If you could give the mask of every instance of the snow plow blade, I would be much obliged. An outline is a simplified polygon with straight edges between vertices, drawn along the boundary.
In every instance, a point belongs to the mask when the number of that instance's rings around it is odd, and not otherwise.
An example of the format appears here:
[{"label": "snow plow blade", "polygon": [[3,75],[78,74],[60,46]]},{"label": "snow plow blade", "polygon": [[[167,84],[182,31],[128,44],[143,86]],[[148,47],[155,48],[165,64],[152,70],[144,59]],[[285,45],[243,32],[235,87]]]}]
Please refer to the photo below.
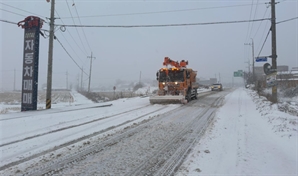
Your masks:
[{"label": "snow plow blade", "polygon": [[149,99],[149,100],[151,104],[185,104],[188,102],[186,101],[184,96],[173,96],[170,95],[166,96],[151,96]]}]

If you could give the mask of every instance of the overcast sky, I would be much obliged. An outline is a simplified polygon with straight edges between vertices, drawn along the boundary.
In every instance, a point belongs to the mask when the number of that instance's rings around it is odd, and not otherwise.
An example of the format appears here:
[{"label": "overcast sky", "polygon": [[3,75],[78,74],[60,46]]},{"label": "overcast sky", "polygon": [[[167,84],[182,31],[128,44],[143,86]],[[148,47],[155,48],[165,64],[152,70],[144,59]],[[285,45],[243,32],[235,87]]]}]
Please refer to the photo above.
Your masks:
[{"label": "overcast sky", "polygon": [[[117,79],[132,81],[138,81],[141,71],[143,79],[147,78],[154,80],[156,71],[162,67],[163,58],[167,56],[174,60],[188,60],[191,68],[198,71],[198,77],[208,79],[220,75],[222,82],[231,82],[234,70],[248,70],[248,59],[252,64],[252,46],[243,44],[254,42],[255,57],[258,55],[270,27],[270,21],[246,23],[202,25],[192,26],[147,28],[81,28],[67,27],[64,33],[57,26],[55,34],[76,62],[89,74],[90,59],[86,58],[92,53],[97,58],[93,61],[91,87],[106,86],[112,88]],[[56,0],[55,9],[56,24],[66,24],[101,25],[132,25],[198,23],[232,21],[267,18],[271,17],[271,8],[266,1],[257,0],[217,1],[210,0],[206,1],[197,0],[189,1],[174,1],[170,0],[164,1],[139,0],[107,1],[94,0],[90,1],[67,0]],[[16,25],[0,22],[1,30],[0,40],[1,50],[0,75],[1,83],[0,90],[13,89],[14,75],[14,68],[16,72],[16,89],[21,89],[24,30]],[[277,24],[277,65],[287,65],[291,68],[298,66],[298,19]],[[46,0],[28,0],[1,0],[1,19],[11,21],[16,23],[31,15],[37,15],[47,21],[50,14],[51,3],[47,3]],[[54,45],[53,70],[53,87],[66,87],[66,72],[68,72],[69,84],[77,85],[81,73],[80,69],[63,49],[56,39]],[[282,0],[276,6],[276,22],[282,21],[298,16],[298,0]],[[40,37],[39,74],[39,85],[46,83],[47,77],[48,53],[49,38]],[[271,32],[262,51],[261,56],[271,55]],[[88,84],[87,75],[84,75],[84,84],[86,88]],[[41,29],[49,30],[49,26],[46,22]],[[261,67],[265,62],[255,64]],[[163,12],[161,13],[146,13],[148,12]]]}]

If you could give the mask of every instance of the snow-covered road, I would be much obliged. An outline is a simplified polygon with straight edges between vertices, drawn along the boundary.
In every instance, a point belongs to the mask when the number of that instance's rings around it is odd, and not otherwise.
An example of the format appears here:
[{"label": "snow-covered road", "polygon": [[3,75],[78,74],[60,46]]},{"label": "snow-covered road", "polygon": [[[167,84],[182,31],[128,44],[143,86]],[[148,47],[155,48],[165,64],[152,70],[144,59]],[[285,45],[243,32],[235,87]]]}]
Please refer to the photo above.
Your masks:
[{"label": "snow-covered road", "polygon": [[[44,111],[14,113],[6,114],[1,117],[2,132],[1,139],[1,167],[2,173],[6,172],[10,170],[12,174],[18,173],[22,174],[27,173],[31,174],[41,172],[40,167],[42,167],[42,173],[46,173],[46,165],[48,170],[58,166],[49,164],[47,161],[54,162],[53,156],[60,156],[55,162],[68,162],[73,157],[81,158],[101,147],[106,150],[109,145],[111,140],[117,141],[125,139],[126,143],[133,139],[132,135],[136,133],[144,137],[139,137],[144,143],[149,142],[156,146],[154,152],[152,153],[143,154],[145,158],[150,158],[152,154],[160,149],[168,143],[165,139],[178,139],[183,136],[176,134],[184,130],[183,134],[189,130],[194,123],[189,123],[195,119],[204,115],[208,119],[215,109],[208,111],[219,95],[213,94],[217,96],[210,99],[201,97],[201,101],[189,103],[187,106],[179,105],[150,105],[148,97],[140,98],[122,99],[111,102],[114,105],[106,107],[97,107],[103,104],[88,104],[79,106],[53,109]],[[118,173],[117,169],[112,169],[106,173]],[[116,137],[123,133],[129,133],[129,136]],[[111,160],[117,167],[123,166],[123,163],[116,163]],[[148,134],[155,136],[153,139],[147,139]],[[109,141],[103,146],[97,146],[104,141]],[[82,155],[82,146],[85,151],[90,151]],[[129,149],[135,150],[139,147],[129,147]],[[211,93],[202,93],[202,96],[206,96]],[[157,138],[162,142],[154,142]],[[63,168],[63,172],[67,172],[67,168]],[[170,118],[165,114],[171,114]],[[138,153],[144,153],[143,149]],[[137,159],[139,156],[131,156]],[[134,168],[130,166],[130,172]],[[126,131],[132,128],[131,132]],[[177,110],[177,114],[172,112]],[[123,160],[125,155],[121,155]],[[202,103],[205,100],[207,104]],[[90,143],[89,147],[85,146]],[[111,168],[110,166],[103,169]],[[167,116],[169,120],[165,120]],[[68,148],[72,148],[71,152]],[[52,169],[57,171],[57,168]],[[33,164],[35,168],[32,169]]]},{"label": "snow-covered road", "polygon": [[[0,175],[40,175],[45,174],[72,175],[167,175],[175,173],[179,175],[258,175],[263,174],[297,175],[298,162],[297,121],[297,117],[278,111],[277,106],[268,104],[257,96],[252,90],[240,88],[233,91],[227,90],[220,92],[206,92],[201,94],[198,100],[190,102],[186,105],[150,105],[147,97],[140,98],[121,99],[107,103],[96,104],[92,103],[74,106],[62,107],[32,112],[20,112],[1,115],[0,122],[0,150],[1,148]],[[100,107],[112,103],[112,106]]]}]

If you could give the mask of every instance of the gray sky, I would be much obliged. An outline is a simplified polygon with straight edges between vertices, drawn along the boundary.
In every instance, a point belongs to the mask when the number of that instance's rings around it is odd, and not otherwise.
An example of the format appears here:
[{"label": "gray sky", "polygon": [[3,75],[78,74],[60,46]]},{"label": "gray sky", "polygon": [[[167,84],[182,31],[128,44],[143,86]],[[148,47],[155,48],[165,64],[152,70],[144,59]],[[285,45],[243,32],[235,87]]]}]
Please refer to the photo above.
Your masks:
[{"label": "gray sky", "polygon": [[[103,86],[112,87],[117,79],[132,81],[138,81],[141,70],[143,79],[147,78],[154,80],[156,71],[162,67],[163,58],[167,56],[174,60],[188,60],[191,68],[198,71],[198,77],[208,79],[216,76],[220,73],[222,82],[231,82],[233,71],[241,70],[248,70],[246,61],[251,60],[252,47],[243,43],[250,43],[252,37],[255,45],[255,56],[257,56],[264,41],[270,26],[270,20],[262,22],[206,25],[175,27],[144,28],[84,28],[84,34],[82,28],[66,27],[66,32],[61,32],[58,27],[55,34],[76,62],[88,73],[90,61],[87,57],[91,55],[91,50],[96,58],[93,62],[91,87]],[[169,1],[132,0],[128,1],[105,1],[95,0],[91,1],[65,0],[56,0],[56,8],[55,18],[59,15],[62,19],[56,19],[55,24],[75,24],[80,24],[79,18],[72,19],[67,5],[67,1],[71,12],[75,18],[79,13],[81,24],[88,25],[135,25],[214,22],[243,20],[267,18],[271,17],[271,9],[265,1],[258,0],[216,1]],[[1,48],[0,75],[1,83],[0,90],[13,89],[14,71],[16,68],[16,88],[21,89],[24,30],[16,25],[0,22],[1,28],[0,42]],[[277,24],[277,65],[298,66],[298,19],[283,23]],[[31,15],[38,15],[44,19],[50,16],[50,4],[43,0],[20,1],[8,0],[1,0],[1,19],[10,21],[18,22]],[[69,82],[76,86],[81,71],[66,53],[58,42],[54,40],[53,75],[53,87],[66,87],[66,72],[69,72]],[[277,22],[298,16],[298,0],[282,0],[276,6],[276,12]],[[39,74],[39,85],[46,83],[48,58],[48,38],[40,37]],[[91,17],[87,18],[83,16],[92,16],[180,10],[206,8],[206,9],[164,13]],[[271,33],[260,55],[271,55]],[[88,85],[87,76],[84,75],[84,86]],[[49,24],[44,24],[42,29],[49,29]],[[17,8],[32,12],[32,14],[16,9]],[[255,64],[255,66],[262,66],[264,62]],[[235,5],[245,5],[247,6],[227,7]],[[252,2],[259,5],[251,6]],[[208,8],[210,7],[220,7],[222,8]]]}]

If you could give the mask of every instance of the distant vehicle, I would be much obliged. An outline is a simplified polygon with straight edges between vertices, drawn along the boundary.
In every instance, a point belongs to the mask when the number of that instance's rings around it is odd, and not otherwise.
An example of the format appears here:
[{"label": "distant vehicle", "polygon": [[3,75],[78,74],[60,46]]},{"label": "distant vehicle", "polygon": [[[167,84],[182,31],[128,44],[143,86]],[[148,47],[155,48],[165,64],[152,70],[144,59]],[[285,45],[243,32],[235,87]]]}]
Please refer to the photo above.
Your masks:
[{"label": "distant vehicle", "polygon": [[216,83],[211,86],[211,91],[216,91],[214,90],[221,91],[223,90],[223,87],[221,83]]}]

